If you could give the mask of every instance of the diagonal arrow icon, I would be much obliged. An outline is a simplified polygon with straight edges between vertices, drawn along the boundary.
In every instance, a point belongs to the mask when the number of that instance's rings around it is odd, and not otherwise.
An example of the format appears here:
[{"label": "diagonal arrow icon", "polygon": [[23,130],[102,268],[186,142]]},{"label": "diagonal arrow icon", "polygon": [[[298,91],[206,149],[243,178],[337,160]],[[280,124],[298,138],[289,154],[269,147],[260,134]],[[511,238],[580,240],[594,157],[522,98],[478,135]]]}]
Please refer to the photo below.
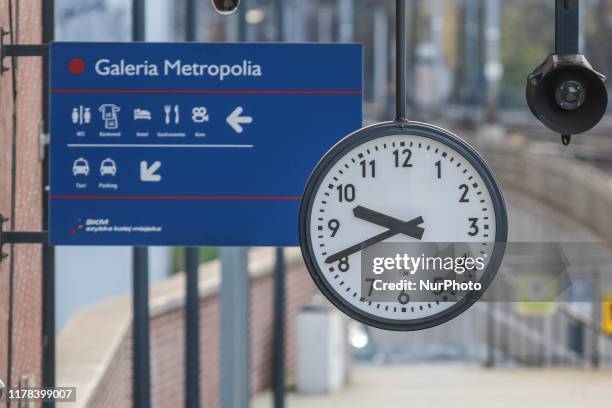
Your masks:
[{"label": "diagonal arrow icon", "polygon": [[249,124],[253,122],[253,118],[250,116],[241,116],[244,111],[243,107],[239,106],[226,118],[227,122],[232,128],[235,132],[239,134],[243,133],[244,129],[242,125],[245,124]]},{"label": "diagonal arrow icon", "polygon": [[160,174],[155,174],[157,170],[161,167],[161,162],[157,161],[153,162],[150,166],[146,161],[141,161],[140,166],[140,177],[141,181],[146,182],[160,182],[162,178]]}]

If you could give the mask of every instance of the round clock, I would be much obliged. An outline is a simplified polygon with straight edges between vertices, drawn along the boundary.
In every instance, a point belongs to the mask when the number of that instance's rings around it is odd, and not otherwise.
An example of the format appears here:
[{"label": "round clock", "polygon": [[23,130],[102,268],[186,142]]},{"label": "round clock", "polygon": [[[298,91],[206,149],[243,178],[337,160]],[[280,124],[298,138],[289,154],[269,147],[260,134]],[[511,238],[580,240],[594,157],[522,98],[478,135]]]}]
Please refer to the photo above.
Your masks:
[{"label": "round clock", "polygon": [[[322,293],[343,312],[362,323],[388,330],[418,330],[439,325],[461,314],[477,301],[495,277],[504,254],[507,237],[507,215],[501,191],[489,167],[475,150],[455,135],[434,126],[412,122],[387,122],[364,128],[348,136],[331,149],[318,164],[307,185],[300,211],[300,239],[302,252],[309,272]],[[461,294],[450,291],[432,289],[429,297],[415,300],[403,289],[389,299],[372,299],[363,289],[362,254],[385,243],[465,243],[484,260],[481,268],[469,273],[470,281],[478,284],[481,290],[466,290]]]}]

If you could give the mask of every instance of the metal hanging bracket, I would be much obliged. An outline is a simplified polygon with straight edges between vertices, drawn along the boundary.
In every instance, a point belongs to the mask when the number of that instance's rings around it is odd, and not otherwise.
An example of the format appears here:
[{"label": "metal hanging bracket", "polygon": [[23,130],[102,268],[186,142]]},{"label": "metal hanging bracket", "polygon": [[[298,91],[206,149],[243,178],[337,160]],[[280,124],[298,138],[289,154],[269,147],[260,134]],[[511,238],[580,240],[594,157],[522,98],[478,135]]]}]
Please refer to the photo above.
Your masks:
[{"label": "metal hanging bracket", "polygon": [[0,76],[11,69],[3,63],[7,57],[44,57],[48,56],[49,50],[49,44],[6,44],[6,38],[11,32],[0,26]]},{"label": "metal hanging bracket", "polygon": [[4,225],[9,219],[0,214],[0,261],[8,256],[5,252],[1,252],[5,244],[46,244],[48,241],[48,232],[46,231],[29,232],[25,231],[4,231]]},{"label": "metal hanging bracket", "polygon": [[557,0],[555,10],[555,54],[559,55],[572,54],[580,54],[579,28],[580,24],[580,7],[579,0]]},{"label": "metal hanging bracket", "polygon": [[[555,10],[555,55],[566,55],[579,54],[580,50],[579,30],[580,20],[580,8],[578,0],[557,0]],[[570,146],[572,139],[572,134],[562,134],[561,138],[563,146]]]}]

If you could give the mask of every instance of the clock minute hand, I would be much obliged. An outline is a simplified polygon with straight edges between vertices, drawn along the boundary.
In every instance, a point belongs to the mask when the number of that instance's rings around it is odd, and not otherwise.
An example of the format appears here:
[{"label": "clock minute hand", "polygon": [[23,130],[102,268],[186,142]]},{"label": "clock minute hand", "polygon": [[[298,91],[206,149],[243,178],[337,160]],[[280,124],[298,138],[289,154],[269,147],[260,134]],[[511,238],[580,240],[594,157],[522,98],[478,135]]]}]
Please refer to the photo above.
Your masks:
[{"label": "clock minute hand", "polygon": [[423,223],[422,217],[419,217],[407,222],[401,222],[397,225],[387,231],[373,237],[328,257],[325,261],[328,264],[334,263],[353,254],[364,250],[370,247],[397,235],[403,233],[411,232],[410,236],[422,236],[425,230],[417,226]]},{"label": "clock minute hand", "polygon": [[[425,231],[421,228],[416,229],[401,220],[395,218],[358,205],[353,211],[356,218],[393,230],[400,230],[398,232],[416,239],[421,240]],[[417,226],[424,223],[423,217],[418,217],[414,221],[418,220]]]}]

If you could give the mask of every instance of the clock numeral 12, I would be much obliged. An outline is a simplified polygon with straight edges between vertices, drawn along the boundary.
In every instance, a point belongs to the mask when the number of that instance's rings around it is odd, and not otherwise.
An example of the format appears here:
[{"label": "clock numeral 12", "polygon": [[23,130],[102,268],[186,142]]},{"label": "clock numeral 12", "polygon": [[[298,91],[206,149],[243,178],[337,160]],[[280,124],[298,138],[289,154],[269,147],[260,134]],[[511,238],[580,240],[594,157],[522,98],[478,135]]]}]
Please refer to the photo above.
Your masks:
[{"label": "clock numeral 12", "polygon": [[412,155],[412,151],[409,149],[403,149],[402,154],[406,156],[402,165],[401,163],[400,156],[400,151],[398,150],[393,151],[393,154],[395,158],[395,168],[399,168],[401,164],[401,167],[406,168],[412,168],[413,166],[410,162]]}]

